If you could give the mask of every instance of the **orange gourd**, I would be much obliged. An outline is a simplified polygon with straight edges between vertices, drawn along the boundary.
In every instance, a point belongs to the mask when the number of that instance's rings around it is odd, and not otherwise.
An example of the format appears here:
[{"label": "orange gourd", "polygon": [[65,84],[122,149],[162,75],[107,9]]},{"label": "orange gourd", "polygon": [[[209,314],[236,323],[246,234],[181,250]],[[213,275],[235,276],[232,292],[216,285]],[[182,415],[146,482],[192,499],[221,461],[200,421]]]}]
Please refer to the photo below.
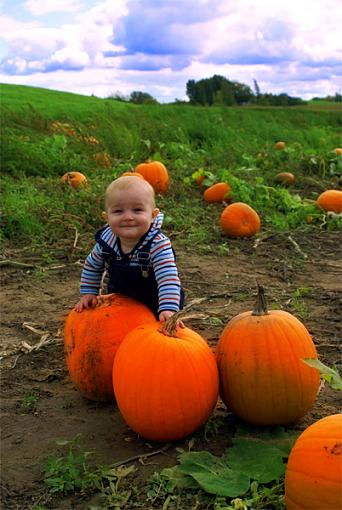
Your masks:
[{"label": "orange gourd", "polygon": [[102,296],[100,302],[94,309],[85,309],[81,312],[71,311],[66,320],[64,330],[64,340],[66,360],[71,380],[82,395],[89,399],[97,401],[114,401],[114,396],[112,382],[112,368],[117,349],[127,333],[140,324],[147,322],[156,322],[154,315],[146,306],[128,297],[117,294]]},{"label": "orange gourd", "polygon": [[68,184],[71,188],[76,190],[77,189],[81,186],[87,186],[87,179],[85,175],[79,172],[73,171],[72,172],[68,172],[64,174],[61,178],[61,182],[64,184]]},{"label": "orange gourd", "polygon": [[329,211],[337,213],[342,213],[342,191],[338,190],[327,190],[322,193],[318,197],[316,202],[319,207],[325,211],[329,212]]},{"label": "orange gourd", "polygon": [[260,229],[260,218],[256,211],[247,204],[241,202],[237,202],[227,206],[223,211],[220,217],[220,222],[221,228],[224,234],[230,237],[253,237]]},{"label": "orange gourd", "polygon": [[281,150],[285,149],[285,142],[281,141],[279,141],[275,143],[275,146],[276,150]]},{"label": "orange gourd", "polygon": [[231,188],[229,184],[222,182],[213,185],[206,189],[203,195],[205,201],[209,203],[212,203],[221,202],[225,200],[229,199],[229,194],[231,190]]},{"label": "orange gourd", "polygon": [[146,439],[161,442],[178,440],[192,433],[208,419],[217,402],[218,394],[218,372],[214,355],[207,343],[200,335],[187,327],[174,330],[172,316],[163,327],[160,323],[140,325],[128,334],[118,349],[113,368],[113,382],[116,401],[126,423],[137,433]]},{"label": "orange gourd", "polygon": [[296,441],[290,453],[285,476],[285,501],[287,510],[337,510],[342,508],[342,414],[335,414],[320,419],[305,429]]},{"label": "orange gourd", "polygon": [[143,176],[145,180],[149,182],[154,189],[156,193],[160,193],[162,194],[167,192],[169,184],[169,177],[168,172],[165,166],[161,162],[155,161],[149,161],[144,163],[139,164],[135,167],[135,171],[139,173]]},{"label": "orange gourd", "polygon": [[280,172],[282,173],[278,173],[274,178],[274,181],[277,183],[285,185],[293,185],[295,182],[295,177],[292,173],[288,172]]},{"label": "orange gourd", "polygon": [[339,156],[342,156],[342,148],[336,148],[335,150],[335,154]]},{"label": "orange gourd", "polygon": [[216,355],[220,377],[220,394],[223,401],[230,410],[242,419],[252,424],[265,426],[290,424],[302,417],[314,404],[319,386],[320,379],[318,371],[306,365],[301,359],[306,358],[317,358],[316,348],[309,333],[305,327],[296,317],[282,310],[267,310],[263,289],[259,286],[257,302],[253,311],[244,312],[232,318],[223,331],[217,344]]}]

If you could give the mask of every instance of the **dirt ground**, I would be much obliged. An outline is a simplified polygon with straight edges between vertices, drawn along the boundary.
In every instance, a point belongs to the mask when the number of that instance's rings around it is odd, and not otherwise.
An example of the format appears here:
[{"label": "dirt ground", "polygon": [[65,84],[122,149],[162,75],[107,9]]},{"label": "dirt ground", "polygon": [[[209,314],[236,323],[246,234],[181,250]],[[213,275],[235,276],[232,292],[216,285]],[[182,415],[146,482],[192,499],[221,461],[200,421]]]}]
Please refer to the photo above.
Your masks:
[{"label": "dirt ground", "polygon": [[[75,260],[63,261],[46,269],[38,269],[41,263],[27,250],[3,252],[1,270],[1,398],[2,416],[1,433],[2,509],[7,510],[23,510],[41,507],[58,510],[77,509],[89,509],[96,499],[83,496],[50,496],[43,483],[41,467],[48,457],[57,456],[63,451],[56,443],[57,438],[72,439],[79,433],[83,451],[93,450],[97,463],[108,464],[159,450],[164,445],[147,443],[130,430],[121,417],[115,404],[102,404],[88,401],[80,396],[70,381],[64,360],[63,345],[63,323],[68,312],[77,300],[81,262]],[[252,308],[256,291],[256,279],[264,286],[269,304],[289,311],[302,320],[312,335],[322,362],[331,366],[335,364],[341,369],[340,335],[341,331],[341,234],[322,231],[311,235],[279,234],[257,239],[229,241],[228,253],[201,255],[177,249],[178,263],[188,302],[196,298],[206,296],[207,300],[194,309],[209,316],[205,319],[191,319],[185,324],[196,330],[214,347],[223,327],[234,315]],[[177,448],[186,444],[185,440],[171,445],[166,451],[133,463],[137,469],[130,482],[141,488],[145,486],[152,473],[176,464]],[[321,389],[314,408],[293,427],[301,430],[319,418],[341,411],[340,395],[325,384]],[[223,404],[219,403],[215,413],[221,413],[228,419],[219,434],[207,442],[200,430],[195,435],[195,449],[207,449],[219,455],[229,444],[229,430],[235,419],[223,409]],[[28,266],[15,266],[12,262],[19,262]],[[32,395],[36,396],[36,401],[30,405]],[[147,503],[140,508],[151,508]]]}]

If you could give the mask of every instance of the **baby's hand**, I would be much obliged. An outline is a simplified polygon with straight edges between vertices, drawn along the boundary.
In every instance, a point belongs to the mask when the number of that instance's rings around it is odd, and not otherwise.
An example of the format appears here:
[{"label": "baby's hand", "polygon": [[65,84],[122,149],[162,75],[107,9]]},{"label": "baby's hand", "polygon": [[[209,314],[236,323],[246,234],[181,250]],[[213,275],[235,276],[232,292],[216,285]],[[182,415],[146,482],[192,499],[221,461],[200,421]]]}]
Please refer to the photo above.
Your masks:
[{"label": "baby's hand", "polygon": [[[165,310],[159,313],[159,320],[160,322],[164,322],[168,320],[175,312],[173,311]],[[184,328],[185,327],[182,321],[181,320],[177,320],[176,327]]]},{"label": "baby's hand", "polygon": [[82,295],[78,303],[76,304],[74,309],[78,312],[82,312],[83,309],[87,309],[95,307],[98,301],[98,296],[93,294],[85,294],[83,295]]}]

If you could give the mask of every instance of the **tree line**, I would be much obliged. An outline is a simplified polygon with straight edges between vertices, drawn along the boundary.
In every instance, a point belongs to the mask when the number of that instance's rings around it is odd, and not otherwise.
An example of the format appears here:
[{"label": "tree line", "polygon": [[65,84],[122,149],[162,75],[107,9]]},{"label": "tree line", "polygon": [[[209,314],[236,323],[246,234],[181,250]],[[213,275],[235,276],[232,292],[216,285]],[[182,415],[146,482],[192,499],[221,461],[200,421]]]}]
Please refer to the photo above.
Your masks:
[{"label": "tree line", "polygon": [[[189,100],[188,102],[176,99],[175,103],[187,104],[205,106],[234,106],[249,105],[272,106],[293,106],[307,104],[304,100],[298,97],[292,97],[285,93],[275,94],[261,92],[260,88],[256,80],[254,80],[254,90],[249,86],[243,83],[236,81],[232,81],[220,75],[215,75],[210,78],[201,79],[200,81],[190,80],[186,83],[186,94]],[[124,96],[119,92],[113,94],[108,98],[121,101],[130,102],[136,104],[158,104],[158,101],[151,95],[145,92],[138,91],[134,91],[128,96]],[[316,99],[323,99],[329,101],[334,101],[341,102],[342,98],[340,94],[336,93],[335,96],[328,96],[325,98],[313,98]]]}]

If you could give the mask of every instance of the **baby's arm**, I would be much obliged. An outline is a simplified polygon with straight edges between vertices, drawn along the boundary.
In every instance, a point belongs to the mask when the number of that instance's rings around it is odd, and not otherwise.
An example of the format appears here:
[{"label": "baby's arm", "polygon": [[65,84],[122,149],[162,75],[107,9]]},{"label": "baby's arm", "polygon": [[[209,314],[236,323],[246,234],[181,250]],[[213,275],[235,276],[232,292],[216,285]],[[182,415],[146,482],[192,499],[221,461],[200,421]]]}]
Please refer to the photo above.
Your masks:
[{"label": "baby's arm", "polygon": [[94,308],[98,302],[98,296],[101,283],[101,280],[104,269],[104,261],[102,255],[102,249],[97,243],[90,254],[87,257],[82,272],[80,286],[81,295],[79,300],[75,307],[76,311],[80,312],[84,309]]}]

